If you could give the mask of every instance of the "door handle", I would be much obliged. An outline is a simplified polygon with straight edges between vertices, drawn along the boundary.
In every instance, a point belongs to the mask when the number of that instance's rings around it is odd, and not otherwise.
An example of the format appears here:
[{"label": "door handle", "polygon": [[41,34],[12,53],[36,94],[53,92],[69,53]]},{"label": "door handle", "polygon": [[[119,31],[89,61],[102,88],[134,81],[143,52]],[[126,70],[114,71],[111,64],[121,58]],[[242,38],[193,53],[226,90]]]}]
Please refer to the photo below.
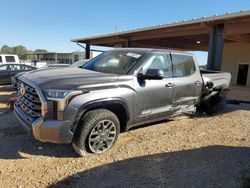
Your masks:
[{"label": "door handle", "polygon": [[200,81],[196,81],[195,84],[196,85],[198,86],[202,84]]},{"label": "door handle", "polygon": [[171,88],[175,86],[175,84],[173,83],[168,83],[164,86],[170,88]]}]

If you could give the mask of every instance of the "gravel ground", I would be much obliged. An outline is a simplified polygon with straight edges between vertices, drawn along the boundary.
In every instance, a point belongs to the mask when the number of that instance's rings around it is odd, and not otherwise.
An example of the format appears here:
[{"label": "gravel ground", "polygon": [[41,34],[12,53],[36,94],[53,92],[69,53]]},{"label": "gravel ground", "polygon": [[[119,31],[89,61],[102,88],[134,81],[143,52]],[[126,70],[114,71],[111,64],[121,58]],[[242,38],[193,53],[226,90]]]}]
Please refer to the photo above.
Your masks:
[{"label": "gravel ground", "polygon": [[[181,116],[170,119],[169,121],[161,122],[152,126],[146,126],[132,130],[126,133],[121,134],[115,147],[110,151],[105,154],[81,158],[76,155],[70,145],[59,145],[37,142],[25,134],[19,126],[12,112],[0,115],[0,187],[115,187],[233,187],[250,187],[250,107],[246,105],[229,105],[224,111],[214,116]],[[9,87],[0,88],[0,112],[4,110],[8,97],[15,95],[13,91],[9,91]]]}]

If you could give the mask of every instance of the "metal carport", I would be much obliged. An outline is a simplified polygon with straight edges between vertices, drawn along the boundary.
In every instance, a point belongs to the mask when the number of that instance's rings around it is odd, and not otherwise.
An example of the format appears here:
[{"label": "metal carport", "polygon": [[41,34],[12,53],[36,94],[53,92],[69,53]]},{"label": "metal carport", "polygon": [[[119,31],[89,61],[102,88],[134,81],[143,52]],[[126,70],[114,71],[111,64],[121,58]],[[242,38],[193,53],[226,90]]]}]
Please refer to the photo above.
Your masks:
[{"label": "metal carport", "polygon": [[189,51],[208,51],[208,64],[207,62],[208,69],[215,70],[220,70],[223,53],[223,49],[224,43],[231,43],[243,41],[249,43],[250,43],[250,11],[243,11],[236,13],[228,13],[224,15],[205,17],[190,20],[154,26],[107,34],[82,38],[72,39],[72,42],[81,43],[86,43],[86,58],[89,58],[90,49],[90,45],[112,47],[135,47],[158,48],[168,48]]}]

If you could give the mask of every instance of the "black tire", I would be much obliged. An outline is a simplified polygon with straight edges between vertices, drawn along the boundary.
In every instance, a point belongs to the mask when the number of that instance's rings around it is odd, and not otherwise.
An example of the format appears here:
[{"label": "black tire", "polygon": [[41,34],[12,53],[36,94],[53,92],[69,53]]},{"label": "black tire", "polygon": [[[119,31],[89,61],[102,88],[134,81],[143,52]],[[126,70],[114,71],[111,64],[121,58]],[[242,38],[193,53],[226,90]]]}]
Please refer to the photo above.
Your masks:
[{"label": "black tire", "polygon": [[214,102],[211,104],[209,104],[209,105],[206,110],[205,109],[206,114],[210,115],[214,115],[219,113],[223,111],[226,107],[226,103],[225,99],[221,97],[222,98],[218,98],[216,102]]},{"label": "black tire", "polygon": [[[87,112],[83,117],[81,123],[77,129],[72,143],[73,147],[77,153],[81,156],[85,156],[91,154],[100,154],[105,152],[109,150],[113,147],[116,142],[117,139],[120,132],[120,123],[118,117],[112,112],[108,110],[104,109],[98,109]],[[108,135],[108,133],[106,134],[107,129],[105,132],[105,138],[108,138],[108,141],[112,137],[113,140],[111,144],[107,142],[104,144],[105,141],[100,139],[102,138],[104,133],[100,133],[99,132],[101,128],[97,129],[99,128],[97,127],[106,126],[108,126],[104,124],[108,122],[112,127],[112,132],[116,132],[116,134]],[[94,150],[97,148],[94,148],[96,144],[96,143],[91,144],[91,140],[90,136],[94,136],[92,135],[93,131],[96,135],[96,128],[98,133],[98,134],[102,134],[97,136],[96,136],[95,140],[99,140],[93,142],[99,142],[99,144],[104,146],[105,145],[107,146],[107,149],[102,152],[101,150]],[[110,144],[109,146],[106,145]]]},{"label": "black tire", "polygon": [[201,104],[200,105],[197,109],[197,113],[201,113],[204,112],[208,115],[214,115],[224,110],[226,106],[226,103],[224,97],[222,97],[218,95],[219,96],[216,96],[212,98],[208,101],[204,102]]}]

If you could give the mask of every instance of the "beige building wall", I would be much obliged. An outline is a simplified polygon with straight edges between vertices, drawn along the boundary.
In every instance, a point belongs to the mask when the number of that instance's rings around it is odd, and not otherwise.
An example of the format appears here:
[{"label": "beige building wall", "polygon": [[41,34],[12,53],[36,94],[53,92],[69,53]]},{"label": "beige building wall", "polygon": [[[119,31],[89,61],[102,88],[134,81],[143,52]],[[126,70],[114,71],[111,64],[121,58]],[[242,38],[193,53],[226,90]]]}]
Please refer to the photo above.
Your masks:
[{"label": "beige building wall", "polygon": [[224,49],[222,62],[221,66],[221,70],[226,72],[230,72],[232,76],[231,83],[232,85],[236,85],[237,80],[238,66],[240,64],[249,64],[248,77],[247,82],[247,86],[250,87],[250,43],[237,42],[231,43],[224,43]]}]

